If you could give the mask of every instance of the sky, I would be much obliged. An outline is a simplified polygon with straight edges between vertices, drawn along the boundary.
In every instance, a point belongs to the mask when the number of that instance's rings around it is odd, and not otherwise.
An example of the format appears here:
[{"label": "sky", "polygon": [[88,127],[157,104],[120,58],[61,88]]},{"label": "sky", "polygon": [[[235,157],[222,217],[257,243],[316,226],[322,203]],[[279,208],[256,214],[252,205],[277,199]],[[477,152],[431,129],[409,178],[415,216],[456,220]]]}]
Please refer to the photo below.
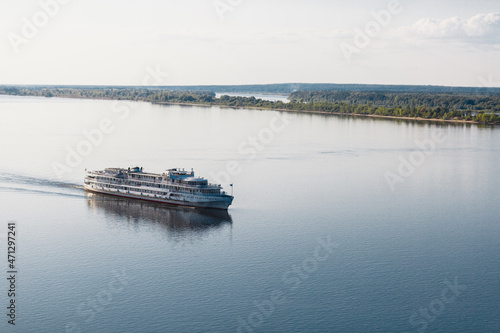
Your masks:
[{"label": "sky", "polygon": [[0,0],[0,84],[121,85],[175,85],[288,83],[292,82],[329,83],[401,84],[500,87],[500,1],[496,0],[341,0],[118,0]]}]

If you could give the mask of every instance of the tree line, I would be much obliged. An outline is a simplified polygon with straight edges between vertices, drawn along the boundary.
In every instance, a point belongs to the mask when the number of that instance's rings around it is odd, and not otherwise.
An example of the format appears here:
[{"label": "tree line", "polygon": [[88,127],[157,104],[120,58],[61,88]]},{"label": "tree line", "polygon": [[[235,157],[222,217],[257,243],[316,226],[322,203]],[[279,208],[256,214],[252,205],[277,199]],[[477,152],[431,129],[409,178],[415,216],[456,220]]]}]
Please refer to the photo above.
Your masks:
[{"label": "tree line", "polygon": [[462,111],[467,111],[500,112],[500,95],[485,95],[463,94],[441,93],[397,93],[372,91],[368,92],[356,91],[299,91],[290,94],[290,99],[295,101],[310,102],[321,102],[342,103],[362,105],[369,105],[380,106],[388,108],[400,106],[404,108],[422,107],[429,108],[447,108],[451,110]]},{"label": "tree line", "polygon": [[124,100],[142,101],[153,102],[171,102],[175,103],[204,102],[211,102],[215,97],[215,93],[208,91],[171,91],[160,89],[136,88],[69,88],[47,87],[0,87],[0,94],[7,95],[51,97],[86,98],[101,99]]},{"label": "tree line", "polygon": [[157,103],[182,103],[234,107],[247,107],[269,109],[277,109],[295,111],[317,111],[335,114],[352,115],[369,115],[395,117],[403,117],[429,119],[473,121],[485,124],[500,124],[500,117],[494,113],[499,110],[500,102],[499,98],[495,96],[486,96],[442,94],[422,94],[364,92],[354,91],[350,92],[340,91],[305,91],[295,92],[290,95],[291,102],[273,101],[265,100],[252,97],[230,96],[224,95],[219,98],[215,98],[215,93],[210,91],[173,91],[155,88],[81,88],[46,87],[0,87],[0,94],[8,95],[56,97],[86,98],[143,101]]}]

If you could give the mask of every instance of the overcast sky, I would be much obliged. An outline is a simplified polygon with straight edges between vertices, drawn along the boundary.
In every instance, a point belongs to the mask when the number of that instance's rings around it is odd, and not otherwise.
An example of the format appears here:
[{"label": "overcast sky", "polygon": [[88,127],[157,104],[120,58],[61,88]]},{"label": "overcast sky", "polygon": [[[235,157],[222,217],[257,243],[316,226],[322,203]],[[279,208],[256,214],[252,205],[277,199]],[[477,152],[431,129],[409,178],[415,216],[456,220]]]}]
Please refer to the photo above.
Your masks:
[{"label": "overcast sky", "polygon": [[304,82],[404,84],[470,86],[500,86],[500,0],[399,0],[352,0],[142,0],[51,0],[31,1],[0,0],[0,84],[75,84],[130,85],[238,84]]}]

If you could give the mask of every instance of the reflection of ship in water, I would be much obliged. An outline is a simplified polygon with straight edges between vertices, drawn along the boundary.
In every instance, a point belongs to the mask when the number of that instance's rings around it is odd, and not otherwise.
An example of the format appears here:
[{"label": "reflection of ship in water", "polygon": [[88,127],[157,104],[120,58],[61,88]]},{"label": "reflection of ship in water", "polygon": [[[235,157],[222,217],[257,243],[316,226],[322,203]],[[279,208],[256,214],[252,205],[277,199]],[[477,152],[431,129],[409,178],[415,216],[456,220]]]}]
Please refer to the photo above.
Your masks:
[{"label": "reflection of ship in water", "polygon": [[196,209],[169,207],[164,205],[151,202],[124,199],[102,194],[92,193],[87,193],[89,208],[101,210],[116,217],[122,218],[126,225],[135,227],[140,226],[150,226],[154,225],[171,233],[193,233],[202,232],[219,228],[223,226],[232,224],[232,219],[228,212],[224,210],[200,209]]}]

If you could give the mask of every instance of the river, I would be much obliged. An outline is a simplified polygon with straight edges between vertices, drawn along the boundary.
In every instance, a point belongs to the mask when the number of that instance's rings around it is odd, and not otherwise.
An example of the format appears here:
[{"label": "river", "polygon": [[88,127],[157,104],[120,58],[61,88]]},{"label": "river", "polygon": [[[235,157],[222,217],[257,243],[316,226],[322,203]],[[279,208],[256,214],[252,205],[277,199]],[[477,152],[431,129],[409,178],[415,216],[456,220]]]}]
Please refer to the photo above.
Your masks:
[{"label": "river", "polygon": [[[16,331],[21,332],[437,332],[497,332],[500,327],[500,232],[499,217],[500,179],[498,175],[500,130],[472,125],[429,123],[212,107],[155,105],[136,102],[0,96],[0,196],[2,212],[0,231],[2,280],[0,301],[5,313],[0,323],[1,332],[12,329],[8,323],[7,229],[9,221],[16,222]],[[230,190],[229,184],[234,184],[234,202],[227,213],[179,209],[85,193],[82,188],[84,169],[141,166],[147,171],[162,172],[167,168],[184,167]]]}]

